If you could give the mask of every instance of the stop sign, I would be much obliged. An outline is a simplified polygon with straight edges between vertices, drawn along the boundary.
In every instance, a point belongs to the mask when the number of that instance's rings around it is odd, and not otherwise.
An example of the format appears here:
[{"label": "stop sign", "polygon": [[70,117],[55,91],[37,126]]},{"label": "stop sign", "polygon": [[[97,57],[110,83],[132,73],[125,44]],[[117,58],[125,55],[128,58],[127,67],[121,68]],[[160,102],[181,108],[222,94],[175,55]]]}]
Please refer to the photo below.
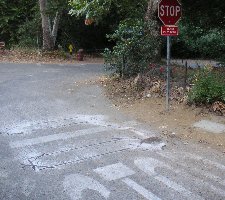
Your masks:
[{"label": "stop sign", "polygon": [[177,0],[161,0],[159,3],[158,12],[158,16],[165,26],[166,25],[174,25],[178,22],[181,17],[182,13],[181,6],[180,2]]}]

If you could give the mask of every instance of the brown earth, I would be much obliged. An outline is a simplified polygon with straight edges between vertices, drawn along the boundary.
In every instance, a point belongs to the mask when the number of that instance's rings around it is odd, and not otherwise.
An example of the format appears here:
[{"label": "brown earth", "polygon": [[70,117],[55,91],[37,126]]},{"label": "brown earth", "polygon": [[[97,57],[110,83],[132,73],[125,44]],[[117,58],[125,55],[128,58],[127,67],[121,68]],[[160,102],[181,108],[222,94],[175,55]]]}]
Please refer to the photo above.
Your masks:
[{"label": "brown earth", "polygon": [[141,96],[139,92],[134,92],[134,90],[131,91],[129,87],[127,89],[125,84],[130,84],[125,82],[121,86],[121,82],[108,78],[101,81],[106,89],[106,94],[112,101],[115,106],[120,110],[124,112],[128,115],[134,118],[138,121],[150,124],[156,131],[159,131],[164,138],[175,138],[179,139],[183,141],[184,145],[188,145],[188,143],[192,142],[207,146],[207,147],[216,149],[225,153],[225,133],[221,134],[210,133],[200,129],[194,128],[193,124],[201,120],[210,120],[219,123],[225,124],[225,116],[219,116],[215,113],[211,112],[207,107],[199,108],[194,106],[190,106],[184,103],[179,103],[176,101],[172,101],[170,107],[170,111],[166,113],[165,102],[165,98],[160,96],[152,97],[149,98]]},{"label": "brown earth", "polygon": [[85,61],[78,61],[75,54],[71,56],[67,53],[61,51],[45,52],[38,52],[34,50],[30,50],[26,49],[28,50],[11,50],[13,51],[5,50],[4,52],[0,50],[0,62],[11,63],[34,63],[53,64],[72,64],[99,63],[103,63],[103,59],[100,57],[94,57],[90,55],[85,55],[84,60]]},{"label": "brown earth", "polygon": [[178,137],[183,139],[185,145],[190,141],[197,142],[225,152],[225,134],[220,134],[210,133],[193,127],[194,123],[204,119],[211,120],[220,123],[225,123],[225,118],[220,116],[216,116],[211,113],[205,113],[202,109],[196,108],[192,108],[186,105],[173,103],[172,104],[169,112],[165,112],[165,99],[153,98],[143,100],[139,100],[128,106],[122,106],[122,110],[126,112],[129,115],[134,117],[138,120],[153,125],[157,129],[164,135],[170,137]]}]

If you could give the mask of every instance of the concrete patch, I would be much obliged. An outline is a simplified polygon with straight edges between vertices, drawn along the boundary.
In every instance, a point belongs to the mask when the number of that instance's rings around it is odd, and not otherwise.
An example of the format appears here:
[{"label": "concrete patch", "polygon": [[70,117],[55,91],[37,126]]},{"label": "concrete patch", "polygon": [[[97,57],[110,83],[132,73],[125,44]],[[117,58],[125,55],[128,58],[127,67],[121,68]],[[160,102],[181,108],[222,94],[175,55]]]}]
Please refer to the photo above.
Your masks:
[{"label": "concrete patch", "polygon": [[110,181],[119,179],[124,178],[131,175],[135,174],[135,172],[126,166],[121,163],[116,163],[118,164],[115,164],[103,167],[98,168],[94,170],[97,173],[106,180]]},{"label": "concrete patch", "polygon": [[213,122],[208,120],[204,120],[200,121],[194,124],[194,127],[202,129],[208,132],[217,133],[217,134],[224,133],[225,133],[225,125],[218,123]]}]

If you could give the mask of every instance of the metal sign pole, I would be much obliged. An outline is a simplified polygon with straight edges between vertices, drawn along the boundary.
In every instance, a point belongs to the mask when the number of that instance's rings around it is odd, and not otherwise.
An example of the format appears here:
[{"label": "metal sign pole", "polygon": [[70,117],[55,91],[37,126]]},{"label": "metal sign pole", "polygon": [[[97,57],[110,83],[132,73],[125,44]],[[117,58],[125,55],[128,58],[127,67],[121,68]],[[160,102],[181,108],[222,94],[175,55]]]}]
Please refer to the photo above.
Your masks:
[{"label": "metal sign pole", "polygon": [[169,105],[170,89],[170,43],[171,37],[169,36],[167,36],[167,81],[166,96],[166,110],[169,111],[169,106],[171,105]]},{"label": "metal sign pole", "polygon": [[179,0],[159,0],[158,7],[158,15],[159,19],[163,22],[164,26],[161,27],[161,36],[167,36],[167,77],[166,96],[166,110],[169,111],[170,105],[170,77],[171,65],[170,67],[171,51],[171,36],[178,36],[178,27],[174,25],[176,25],[176,24],[180,19],[182,15],[182,11],[181,2],[180,4]]}]

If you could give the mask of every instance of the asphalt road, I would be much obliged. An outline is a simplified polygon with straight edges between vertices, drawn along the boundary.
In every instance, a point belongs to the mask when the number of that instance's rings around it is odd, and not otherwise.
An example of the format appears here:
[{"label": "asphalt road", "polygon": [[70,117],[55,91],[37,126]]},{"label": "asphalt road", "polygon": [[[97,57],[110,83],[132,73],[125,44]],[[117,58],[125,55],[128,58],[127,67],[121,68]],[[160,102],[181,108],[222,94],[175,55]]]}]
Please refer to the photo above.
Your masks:
[{"label": "asphalt road", "polygon": [[7,200],[95,200],[140,200],[179,199],[200,200],[204,199],[217,200],[225,200],[225,161],[224,154],[215,151],[204,146],[192,144],[185,145],[175,138],[164,142],[157,133],[149,126],[142,124],[119,112],[103,95],[103,89],[93,81],[103,73],[102,67],[97,65],[70,65],[12,64],[0,64],[0,176],[0,200]]}]

